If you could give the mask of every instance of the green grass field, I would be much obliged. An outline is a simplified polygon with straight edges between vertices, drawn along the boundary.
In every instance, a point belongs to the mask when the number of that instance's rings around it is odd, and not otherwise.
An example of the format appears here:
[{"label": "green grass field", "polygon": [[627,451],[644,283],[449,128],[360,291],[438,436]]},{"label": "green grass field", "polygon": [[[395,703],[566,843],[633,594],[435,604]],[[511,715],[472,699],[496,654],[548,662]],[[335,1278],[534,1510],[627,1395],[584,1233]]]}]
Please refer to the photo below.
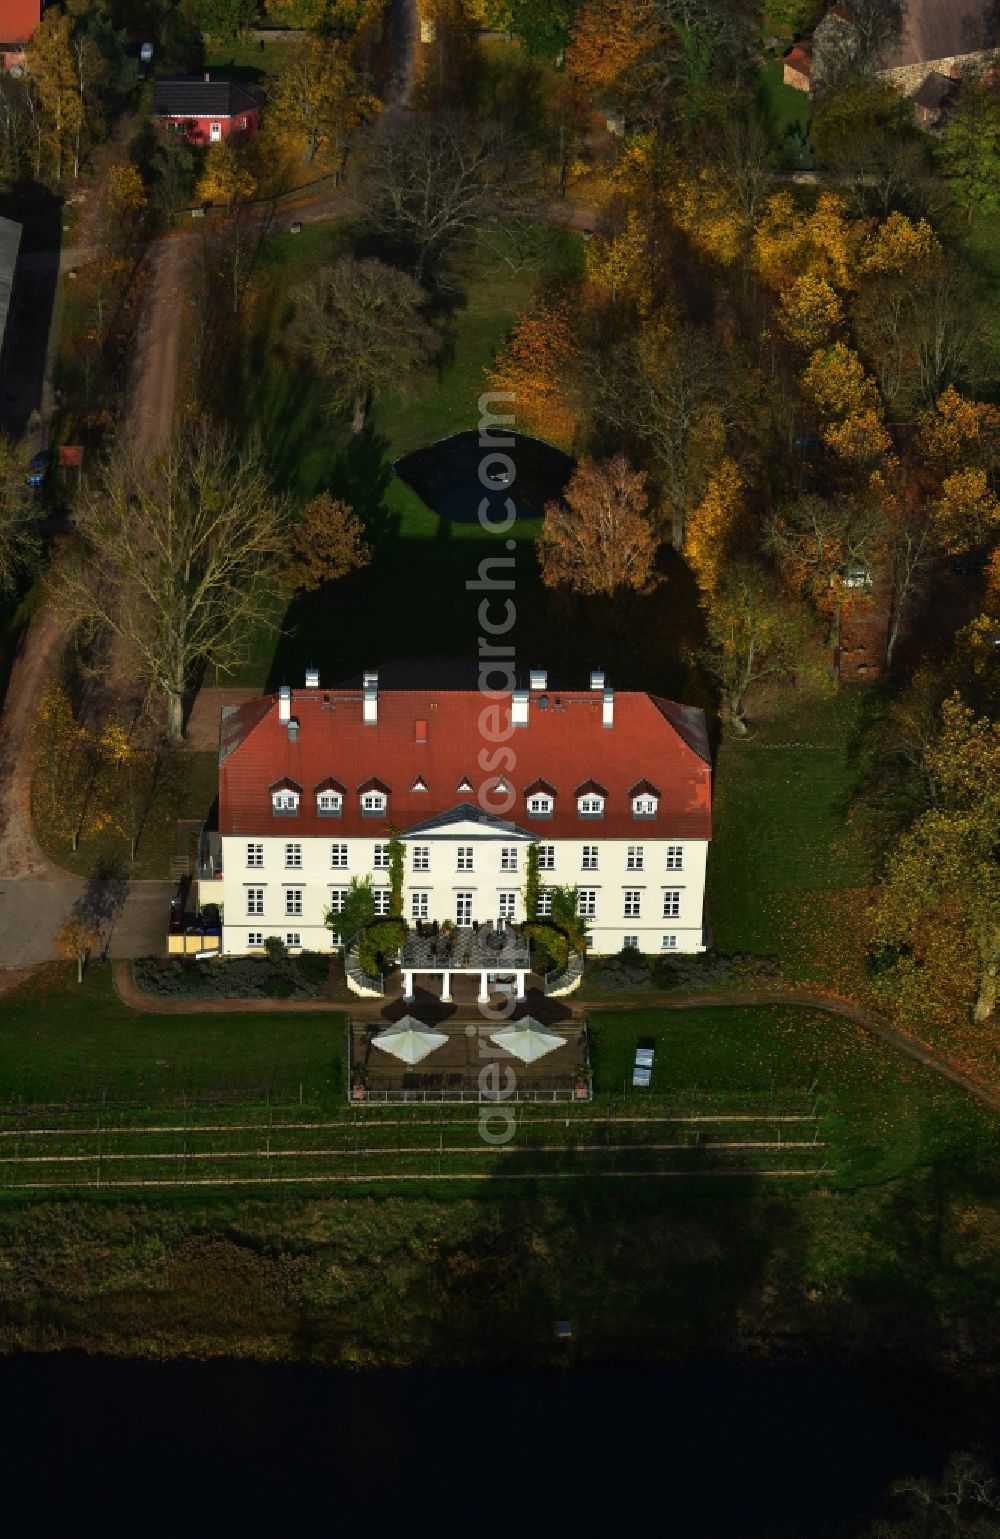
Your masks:
[{"label": "green grass field", "polygon": [[871,871],[862,839],[850,828],[849,813],[858,775],[851,748],[869,715],[880,707],[877,694],[861,689],[804,698],[792,697],[745,740],[728,735],[719,753],[715,793],[714,834],[709,866],[708,907],[715,949],[725,952],[748,951],[781,956],[795,975],[821,977],[809,957],[815,905],[822,895],[866,885]]}]

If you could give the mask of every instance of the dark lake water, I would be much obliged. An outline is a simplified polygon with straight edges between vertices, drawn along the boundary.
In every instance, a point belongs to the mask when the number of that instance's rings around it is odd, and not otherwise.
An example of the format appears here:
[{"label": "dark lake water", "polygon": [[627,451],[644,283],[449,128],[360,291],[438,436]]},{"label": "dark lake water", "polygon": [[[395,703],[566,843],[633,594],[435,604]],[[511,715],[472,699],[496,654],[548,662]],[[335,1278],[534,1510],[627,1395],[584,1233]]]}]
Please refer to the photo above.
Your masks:
[{"label": "dark lake water", "polygon": [[398,459],[393,469],[437,514],[453,522],[476,523],[483,498],[488,502],[487,517],[494,526],[506,518],[506,498],[513,500],[518,518],[543,516],[545,502],[560,497],[575,464],[568,455],[539,439],[512,433],[513,445],[504,449],[483,447],[477,430],[470,430],[447,437]]},{"label": "dark lake water", "polygon": [[907,1473],[937,1475],[955,1447],[996,1443],[997,1411],[970,1405],[938,1385],[887,1371],[860,1376],[823,1364],[758,1368],[727,1365],[541,1373],[431,1372],[348,1374],[237,1363],[140,1364],[66,1354],[0,1362],[0,1395],[6,1517],[22,1505],[36,1535],[69,1518],[73,1531],[144,1534],[271,1533],[427,1532],[431,1527],[489,1535],[625,1534],[640,1528],[691,1539],[818,1539],[857,1533],[889,1481]]}]

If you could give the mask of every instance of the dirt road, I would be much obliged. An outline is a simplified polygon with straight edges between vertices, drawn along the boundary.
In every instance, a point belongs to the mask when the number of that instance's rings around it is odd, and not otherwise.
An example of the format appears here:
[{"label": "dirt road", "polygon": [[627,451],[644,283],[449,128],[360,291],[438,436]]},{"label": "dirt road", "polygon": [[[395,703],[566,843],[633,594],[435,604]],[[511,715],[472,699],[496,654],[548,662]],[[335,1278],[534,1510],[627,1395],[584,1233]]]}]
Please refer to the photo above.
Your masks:
[{"label": "dirt road", "polygon": [[151,249],[149,274],[139,318],[133,366],[127,430],[131,445],[142,459],[149,460],[164,450],[169,441],[174,412],[179,349],[188,324],[187,299],[196,249],[195,241],[174,236],[158,241]]}]

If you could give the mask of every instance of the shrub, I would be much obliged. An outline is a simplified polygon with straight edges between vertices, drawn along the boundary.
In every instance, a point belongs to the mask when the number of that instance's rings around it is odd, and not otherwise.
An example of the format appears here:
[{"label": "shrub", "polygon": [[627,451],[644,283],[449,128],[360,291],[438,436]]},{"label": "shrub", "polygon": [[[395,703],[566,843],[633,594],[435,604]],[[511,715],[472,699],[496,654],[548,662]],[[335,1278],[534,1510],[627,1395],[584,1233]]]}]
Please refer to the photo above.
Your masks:
[{"label": "shrub", "polygon": [[296,992],[295,984],[290,978],[276,974],[272,974],[264,979],[262,989],[265,996],[272,998],[287,998]]},{"label": "shrub", "polygon": [[327,981],[329,974],[330,958],[328,954],[312,952],[303,952],[295,960],[295,969],[305,983],[312,987],[318,987]]},{"label": "shrub", "polygon": [[273,963],[285,960],[289,955],[286,943],[277,935],[270,935],[265,938],[264,949],[268,960]]}]

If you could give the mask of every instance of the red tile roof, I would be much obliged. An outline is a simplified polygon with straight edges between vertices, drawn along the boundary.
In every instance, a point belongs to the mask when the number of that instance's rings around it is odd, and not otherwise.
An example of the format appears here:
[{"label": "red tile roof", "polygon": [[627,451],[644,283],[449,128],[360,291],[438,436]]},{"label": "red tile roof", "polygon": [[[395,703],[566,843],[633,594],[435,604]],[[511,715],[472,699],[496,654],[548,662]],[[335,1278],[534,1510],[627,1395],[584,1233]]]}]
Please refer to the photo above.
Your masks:
[{"label": "red tile roof", "polygon": [[41,12],[41,0],[2,0],[0,7],[0,38],[5,42],[25,42],[29,40],[35,28],[39,24]]},{"label": "red tile roof", "polygon": [[[711,832],[711,765],[703,712],[639,692],[615,694],[613,726],[603,727],[601,691],[548,692],[548,708],[539,706],[540,691],[531,694],[528,724],[499,744],[483,734],[504,730],[510,715],[510,696],[495,703],[474,690],[381,690],[376,725],[363,725],[360,689],[294,689],[291,710],[300,725],[293,739],[279,719],[276,695],[223,709],[220,733],[219,827],[222,835],[288,834],[291,818],[272,813],[268,789],[286,779],[304,786],[295,832],[305,835],[376,836],[383,824],[361,813],[358,789],[379,779],[390,788],[384,821],[404,831],[462,803],[472,801],[492,772],[479,768],[480,756],[510,783],[516,801],[504,812],[494,798],[483,804],[496,815],[544,837],[571,838],[594,833],[594,819],[578,816],[575,795],[580,783],[598,775],[608,797],[600,827],[602,837],[627,838],[640,827],[647,837],[709,839]],[[632,817],[630,796],[637,782],[647,778],[662,789],[656,816],[639,820]],[[317,813],[314,793],[333,776],[347,787],[342,815],[335,820]],[[549,818],[528,818],[525,795],[542,781],[555,788],[555,810]],[[415,722],[427,722],[426,742],[417,741]],[[474,795],[456,791],[465,776],[472,780]],[[427,784],[427,791],[412,790],[418,776]]]}]

